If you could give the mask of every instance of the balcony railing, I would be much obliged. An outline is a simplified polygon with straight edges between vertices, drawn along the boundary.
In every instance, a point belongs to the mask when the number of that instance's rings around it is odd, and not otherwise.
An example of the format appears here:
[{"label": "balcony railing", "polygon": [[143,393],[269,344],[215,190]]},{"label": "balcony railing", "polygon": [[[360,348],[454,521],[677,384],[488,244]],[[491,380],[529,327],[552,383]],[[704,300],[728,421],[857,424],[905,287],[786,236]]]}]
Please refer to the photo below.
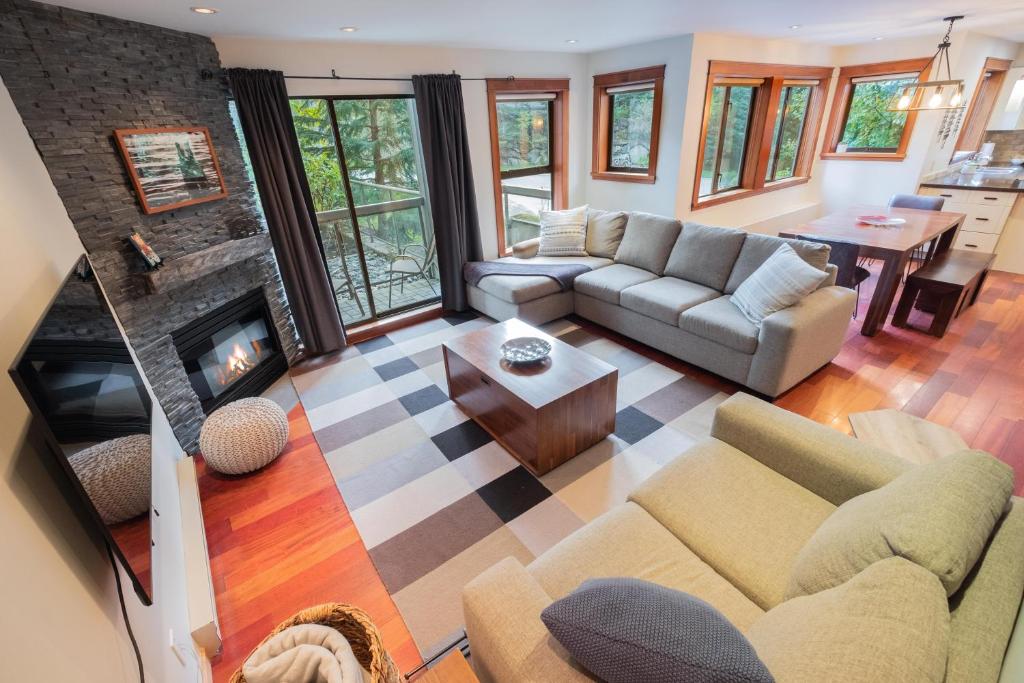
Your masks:
[{"label": "balcony railing", "polygon": [[[425,212],[428,203],[422,195],[408,196],[414,192],[404,188],[364,182],[354,183],[363,189],[369,188],[387,196],[402,197],[355,206],[354,212],[359,224],[359,241],[353,232],[352,209],[347,207],[320,212],[316,214],[336,295],[346,324],[371,317],[371,309],[375,309],[377,315],[413,306],[436,297],[436,262],[429,217]],[[408,276],[396,280],[391,271],[395,260],[408,255],[422,263],[431,284],[414,277],[411,283]],[[418,238],[409,239],[407,232],[413,219],[419,228]],[[399,217],[401,213],[415,211],[415,219],[407,218],[403,230]],[[374,291],[374,305],[367,300],[367,288]],[[383,220],[388,216],[394,216],[393,220]]]},{"label": "balcony railing", "polygon": [[[506,234],[506,245],[510,245],[538,236],[540,227],[538,210],[550,210],[552,194],[551,189],[511,185],[506,183],[502,183],[502,200]],[[528,213],[521,211],[513,214],[510,207],[511,203],[510,197],[523,197],[537,201],[529,202]]]}]

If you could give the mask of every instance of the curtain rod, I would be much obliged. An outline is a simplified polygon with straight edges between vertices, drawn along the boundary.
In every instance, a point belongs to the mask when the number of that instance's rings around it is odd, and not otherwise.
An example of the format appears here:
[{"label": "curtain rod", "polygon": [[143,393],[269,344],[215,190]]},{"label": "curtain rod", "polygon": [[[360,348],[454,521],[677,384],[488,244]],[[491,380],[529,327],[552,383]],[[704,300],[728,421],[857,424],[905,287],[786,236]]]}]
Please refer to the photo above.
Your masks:
[{"label": "curtain rod", "polygon": [[[327,76],[286,75],[283,77],[289,79],[328,80],[378,81],[403,82],[411,82],[413,78],[389,77],[370,77],[348,76],[341,76],[337,75],[335,69],[331,69],[331,75]],[[493,79],[481,78],[461,78],[462,81],[484,81]],[[508,76],[503,80],[515,80],[515,76]],[[455,75],[454,69],[451,75]]]},{"label": "curtain rod", "polygon": [[[331,75],[327,76],[289,75],[283,75],[287,79],[324,80],[379,81],[404,82],[411,82],[413,78],[391,77],[371,77],[349,76],[338,76],[335,69],[331,69]],[[472,78],[461,78],[462,81],[476,81],[499,80],[516,81],[516,76],[507,76],[507,77],[491,79],[482,77]],[[214,71],[207,69],[202,69],[200,73],[203,80],[211,80],[214,76]],[[456,75],[454,69],[451,75]]]}]

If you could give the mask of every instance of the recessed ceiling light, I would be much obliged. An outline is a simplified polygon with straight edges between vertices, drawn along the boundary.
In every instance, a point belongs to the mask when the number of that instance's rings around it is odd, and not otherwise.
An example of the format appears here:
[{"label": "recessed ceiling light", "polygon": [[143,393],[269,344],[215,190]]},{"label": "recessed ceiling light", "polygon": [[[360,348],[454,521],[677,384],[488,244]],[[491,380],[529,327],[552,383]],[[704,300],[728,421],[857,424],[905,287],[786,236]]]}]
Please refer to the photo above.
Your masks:
[{"label": "recessed ceiling light", "polygon": [[789,26],[789,29],[795,30],[801,28],[801,25],[797,24],[794,24]]},{"label": "recessed ceiling light", "polygon": [[875,41],[880,41],[884,39],[885,38],[881,36],[877,36],[872,39]]},{"label": "recessed ceiling light", "polygon": [[341,32],[352,33],[358,31],[358,27],[352,26],[345,26],[340,28]]},{"label": "recessed ceiling light", "polygon": [[191,11],[198,14],[210,15],[218,13],[219,9],[204,7],[190,7]]},{"label": "recessed ceiling light", "polygon": [[578,43],[578,40],[576,39],[567,39],[565,42],[569,44],[574,44]]}]

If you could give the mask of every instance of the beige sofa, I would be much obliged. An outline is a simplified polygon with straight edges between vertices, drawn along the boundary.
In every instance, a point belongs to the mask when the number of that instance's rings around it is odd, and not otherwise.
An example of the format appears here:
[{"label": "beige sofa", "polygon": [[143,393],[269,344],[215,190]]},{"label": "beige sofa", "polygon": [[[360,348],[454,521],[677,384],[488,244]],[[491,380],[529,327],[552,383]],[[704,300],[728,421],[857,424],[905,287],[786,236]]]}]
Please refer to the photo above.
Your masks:
[{"label": "beige sofa", "polygon": [[[721,404],[715,416],[711,437],[692,448],[635,489],[625,503],[586,525],[526,566],[509,557],[469,583],[464,591],[464,612],[474,667],[482,681],[581,681],[590,679],[549,634],[538,616],[547,605],[571,592],[585,579],[597,577],[637,577],[690,593],[712,604],[747,636],[771,669],[774,661],[761,648],[788,648],[805,672],[813,670],[815,660],[841,655],[827,650],[799,621],[783,633],[764,634],[778,622],[778,605],[792,606],[805,597],[783,600],[795,558],[821,523],[843,502],[887,483],[914,465],[841,434],[747,395],[737,394]],[[1019,612],[1024,584],[1024,499],[1011,498],[983,553],[959,589],[948,599],[932,573],[904,559],[892,559],[926,575],[933,582],[943,630],[924,647],[912,648],[883,667],[868,650],[845,674],[828,680],[940,680],[969,683],[1024,681],[1024,629]],[[905,603],[913,592],[894,585],[895,598],[881,600],[877,608],[915,615],[918,605]],[[939,674],[927,677],[894,674],[891,667],[916,661],[917,666]],[[779,676],[780,682],[814,680],[810,673]],[[873,677],[871,669],[876,663],[889,674]],[[856,579],[883,563],[875,563]]]},{"label": "beige sofa", "polygon": [[[616,251],[580,257],[538,257],[538,240],[515,245],[514,256],[498,260],[519,263],[582,263],[593,270],[577,278],[573,291],[562,291],[553,279],[542,276],[491,275],[466,288],[471,307],[499,321],[515,317],[537,325],[573,313],[745,386],[765,396],[776,397],[836,358],[845,337],[856,300],[852,290],[835,286],[835,268],[827,263],[829,248],[824,245],[695,224],[643,213],[631,213]],[[829,274],[821,287],[796,305],[768,316],[759,327],[747,320],[728,298],[783,242],[790,244],[805,261]]]}]

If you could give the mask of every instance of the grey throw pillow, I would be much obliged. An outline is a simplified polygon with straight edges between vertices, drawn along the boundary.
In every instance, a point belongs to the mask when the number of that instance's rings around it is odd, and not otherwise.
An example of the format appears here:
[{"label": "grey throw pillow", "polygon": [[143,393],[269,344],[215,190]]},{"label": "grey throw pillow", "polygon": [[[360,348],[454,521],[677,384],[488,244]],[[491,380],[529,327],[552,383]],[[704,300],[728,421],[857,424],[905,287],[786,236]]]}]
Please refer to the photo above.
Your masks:
[{"label": "grey throw pillow", "polygon": [[815,242],[777,237],[763,234],[751,233],[746,236],[724,290],[725,295],[734,293],[741,283],[751,275],[783,244],[789,244],[800,257],[810,265],[822,271],[826,271],[830,252],[828,245]]},{"label": "grey throw pillow", "polygon": [[683,226],[678,220],[647,213],[633,212],[629,217],[623,237],[614,258],[616,262],[640,268],[659,275],[663,274],[669,254]]},{"label": "grey throw pillow", "polygon": [[589,255],[606,258],[613,258],[622,240],[626,227],[628,216],[625,212],[615,212],[589,209],[586,236],[586,250]]},{"label": "grey throw pillow", "polygon": [[551,633],[584,668],[607,683],[678,683],[771,683],[774,679],[746,638],[715,608],[694,596],[634,578],[613,578],[587,580],[571,594],[549,605],[540,616]]},{"label": "grey throw pillow", "polygon": [[693,282],[721,291],[725,286],[744,242],[747,232],[738,229],[708,226],[692,222],[688,222],[683,225],[682,232],[669,257],[664,274]]}]

